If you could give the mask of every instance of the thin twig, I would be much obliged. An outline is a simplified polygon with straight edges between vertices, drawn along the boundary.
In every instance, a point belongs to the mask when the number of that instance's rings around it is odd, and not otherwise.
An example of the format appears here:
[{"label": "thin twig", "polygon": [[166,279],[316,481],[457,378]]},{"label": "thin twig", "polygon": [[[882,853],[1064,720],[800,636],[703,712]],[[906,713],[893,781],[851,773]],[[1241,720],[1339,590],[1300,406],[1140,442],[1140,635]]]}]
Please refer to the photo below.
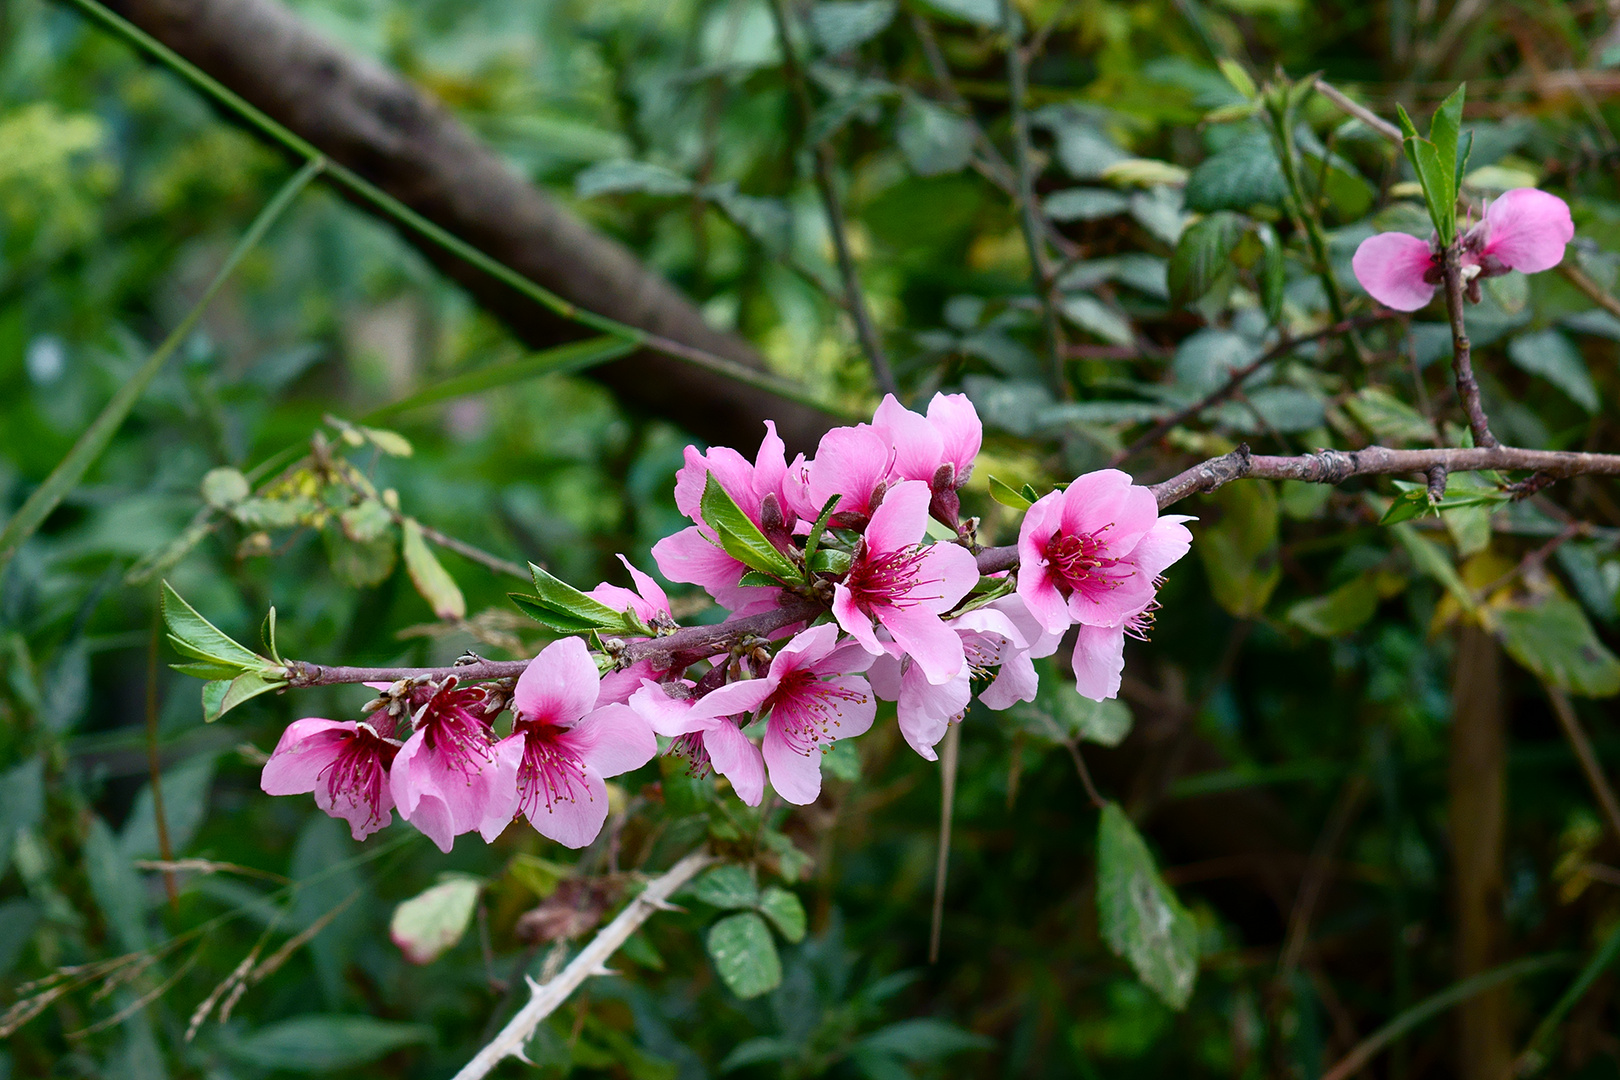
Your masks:
[{"label": "thin twig", "polygon": [[1168,432],[1235,394],[1246,380],[1268,364],[1289,354],[1300,346],[1339,336],[1360,327],[1395,318],[1392,313],[1358,316],[1299,337],[1287,337],[1248,364],[1234,370],[1224,384],[1200,400],[1160,420],[1113,458],[1112,464],[1116,467],[1154,444]]},{"label": "thin twig", "polygon": [[1578,719],[1567,695],[1563,690],[1549,685],[1544,686],[1560,724],[1576,755],[1586,779],[1602,809],[1612,832],[1620,839],[1620,802],[1603,771],[1588,737]]},{"label": "thin twig", "polygon": [[454,1080],[478,1080],[488,1074],[506,1057],[512,1056],[524,1061],[523,1048],[539,1024],[566,1001],[573,991],[591,976],[610,973],[605,964],[631,934],[657,911],[669,907],[669,897],[714,859],[705,849],[699,849],[687,855],[662,875],[654,879],[607,926],[603,928],[557,976],[543,984],[529,980],[532,998],[471,1061],[456,1074]]},{"label": "thin twig", "polygon": [[953,723],[947,729],[941,753],[941,811],[929,948],[929,964],[936,963],[939,957],[951,837],[955,790],[960,748],[960,723]]},{"label": "thin twig", "polygon": [[1019,16],[1011,0],[1000,0],[1001,28],[1004,38],[1010,114],[1014,144],[1014,161],[1018,185],[1016,199],[1030,265],[1031,280],[1042,311],[1050,356],[1052,385],[1059,397],[1066,399],[1072,396],[1066,375],[1063,336],[1052,294],[1053,285],[1040,226],[1040,215],[1034,192],[1034,175],[1026,110],[1027,76],[1024,56],[1020,47],[1021,28]]},{"label": "thin twig", "polygon": [[1358,120],[1375,132],[1390,140],[1399,148],[1403,143],[1402,134],[1399,128],[1350,98],[1341,91],[1319,78],[1315,83],[1316,89],[1339,109]]},{"label": "thin twig", "polygon": [[1589,276],[1576,264],[1565,262],[1558,267],[1558,272],[1591,300],[1613,316],[1620,317],[1620,300],[1609,293],[1596,281]]},{"label": "thin twig", "polygon": [[1454,375],[1460,402],[1467,418],[1476,446],[1491,448],[1501,445],[1490,429],[1481,400],[1479,387],[1471,366],[1471,345],[1467,336],[1464,318],[1464,294],[1460,260],[1461,254],[1460,243],[1455,241],[1441,253],[1441,271],[1446,305],[1452,334]]},{"label": "thin twig", "polygon": [[[846,296],[846,307],[855,325],[857,336],[871,366],[875,380],[882,392],[898,395],[898,386],[872,320],[849,243],[845,218],[835,179],[833,150],[822,140],[809,147],[815,182],[824,210]],[[804,137],[809,132],[814,111],[807,82],[793,46],[786,0],[772,0],[771,9],[780,41],[783,73],[795,101],[799,116],[799,136]]]}]

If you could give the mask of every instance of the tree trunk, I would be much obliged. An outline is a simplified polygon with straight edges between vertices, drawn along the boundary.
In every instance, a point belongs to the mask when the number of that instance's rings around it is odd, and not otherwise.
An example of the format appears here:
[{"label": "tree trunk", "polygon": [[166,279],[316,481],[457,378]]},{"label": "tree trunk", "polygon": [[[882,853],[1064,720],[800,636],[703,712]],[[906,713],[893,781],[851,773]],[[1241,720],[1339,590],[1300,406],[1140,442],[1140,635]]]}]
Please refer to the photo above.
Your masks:
[{"label": "tree trunk", "polygon": [[[1461,979],[1478,974],[1500,964],[1503,929],[1506,730],[1499,648],[1490,633],[1470,624],[1458,633],[1449,782],[1450,829],[1453,859],[1456,976]],[[1505,986],[1473,997],[1458,1007],[1458,1075],[1464,1080],[1509,1080],[1513,1051],[1508,1023],[1508,990]]]},{"label": "tree trunk", "polygon": [[[427,218],[579,307],[755,368],[764,367],[756,351],[744,339],[709,327],[694,304],[621,245],[583,223],[521,177],[437,102],[399,75],[324,40],[276,0],[107,0],[110,7],[297,134]],[[666,356],[643,351],[591,371],[628,405],[671,420],[704,439],[742,447],[758,445],[766,418],[774,419],[789,450],[810,452],[834,419],[821,412]],[[590,334],[408,230],[403,235],[533,347],[553,345]]]}]

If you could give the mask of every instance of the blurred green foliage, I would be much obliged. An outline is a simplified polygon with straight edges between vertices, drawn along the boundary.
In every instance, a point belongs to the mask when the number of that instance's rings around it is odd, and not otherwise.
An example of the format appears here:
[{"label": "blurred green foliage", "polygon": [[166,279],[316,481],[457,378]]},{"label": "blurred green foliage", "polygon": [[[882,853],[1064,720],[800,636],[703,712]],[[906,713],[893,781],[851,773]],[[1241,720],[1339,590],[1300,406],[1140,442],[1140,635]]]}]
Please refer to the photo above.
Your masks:
[{"label": "blurred green foliage", "polygon": [[[1616,837],[1606,835],[1538,681],[1590,696],[1614,695],[1620,505],[1601,480],[1562,484],[1542,499],[1505,502],[1493,478],[1452,477],[1442,514],[1386,515],[1399,487],[1245,483],[1193,503],[1200,556],[1173,569],[1150,647],[1133,646],[1124,701],[1092,709],[1049,663],[1035,705],[964,721],[941,961],[926,964],[940,787],[887,723],[826,759],[827,794],[806,810],[711,811],[713,786],[663,761],[620,780],[610,833],[576,860],[525,829],[442,857],[400,824],[360,846],[305,800],[264,797],[257,769],[290,719],[356,714],[357,688],[261,695],[206,727],[196,681],[170,672],[157,620],[159,578],[250,649],[273,605],[281,654],[328,663],[448,663],[461,652],[529,656],[544,637],[504,596],[529,560],[586,589],[680,525],[670,492],[685,436],[569,375],[512,376],[531,356],[383,224],[315,187],[249,257],[100,460],[0,578],[0,968],[12,1002],[41,1003],[0,1048],[0,1076],[446,1076],[473,1054],[537,975],[620,901],[635,869],[661,867],[708,835],[734,860],[680,897],[687,913],[660,915],[538,1032],[527,1053],[549,1076],[1315,1076],[1383,1022],[1456,979],[1447,812],[1455,626],[1476,621],[1501,638],[1510,739],[1501,958],[1595,950],[1619,919]],[[1473,197],[1538,183],[1570,199],[1579,237],[1566,261],[1604,291],[1620,266],[1613,22],[1600,5],[1262,0],[1040,0],[1023,6],[1037,190],[1050,228],[1066,378],[1055,384],[1015,202],[1000,6],[992,0],[818,0],[793,7],[817,109],[808,132],[834,146],[863,286],[907,392],[965,387],[989,429],[969,503],[987,539],[1010,540],[1020,496],[1108,463],[1154,422],[1200,400],[1286,333],[1320,331],[1335,303],[1367,311],[1347,260],[1374,229],[1430,230],[1410,172],[1383,138],[1272,69],[1353,85],[1385,116],[1399,100],[1421,119],[1467,78]],[[876,396],[840,306],[832,245],[795,131],[770,9],[757,0],[302,1],[294,9],[323,32],[427,86],[525,175],[629,246],[816,396],[860,411]],[[46,0],[13,0],[0,20],[0,507],[10,515],[198,294],[289,168],[170,76]],[[1126,465],[1143,477],[1248,440],[1270,452],[1461,439],[1444,368],[1450,332],[1434,311],[1298,346]],[[1610,449],[1620,322],[1564,276],[1493,278],[1468,322],[1494,427],[1515,446]],[[451,873],[481,882],[476,910],[438,960],[414,967],[388,937],[395,909]],[[1620,1073],[1613,974],[1571,1010],[1546,1059],[1554,1076]],[[1357,785],[1370,791],[1329,851],[1302,956],[1281,960],[1307,859]],[[1419,1028],[1391,1051],[1388,1076],[1446,1075],[1445,1023]],[[1518,1045],[1569,984],[1562,968],[1510,988]],[[366,416],[455,376],[495,390],[414,406],[365,429]],[[1081,742],[1111,803],[1102,842],[1072,757]],[[1600,761],[1620,762],[1611,710],[1587,712]],[[168,894],[159,840],[186,863]],[[161,831],[149,755],[161,763]],[[1137,959],[1144,934],[1171,949]]]}]

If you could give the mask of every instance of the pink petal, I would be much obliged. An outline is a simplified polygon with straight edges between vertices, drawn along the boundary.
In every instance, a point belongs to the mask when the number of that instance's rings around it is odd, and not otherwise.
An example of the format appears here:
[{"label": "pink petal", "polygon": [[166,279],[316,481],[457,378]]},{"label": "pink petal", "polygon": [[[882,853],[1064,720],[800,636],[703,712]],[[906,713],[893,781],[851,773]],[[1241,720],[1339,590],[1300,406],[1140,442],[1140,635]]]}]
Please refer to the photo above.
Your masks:
[{"label": "pink petal", "polygon": [[870,618],[857,606],[849,589],[841,582],[835,586],[832,612],[839,626],[854,639],[869,653],[875,656],[884,651],[873,630]]},{"label": "pink petal", "polygon": [[1124,663],[1123,654],[1124,626],[1107,628],[1082,625],[1079,630],[1073,656],[1073,664],[1078,691],[1083,696],[1095,701],[1110,699],[1118,695]]},{"label": "pink petal", "polygon": [[859,674],[867,671],[873,664],[877,658],[868,652],[859,643],[846,638],[833,650],[812,666],[811,670],[819,676],[824,677],[843,674]]},{"label": "pink petal", "polygon": [[393,804],[386,786],[382,789],[379,805],[375,813],[369,804],[353,797],[351,792],[339,792],[337,797],[333,798],[327,785],[321,784],[314,789],[315,801],[320,809],[332,817],[344,820],[350,826],[352,839],[360,841],[391,824]]},{"label": "pink petal", "polygon": [[905,408],[889,393],[875,412],[873,426],[890,440],[894,455],[893,474],[902,478],[929,483],[944,458],[944,445],[940,434],[926,418]]},{"label": "pink petal", "polygon": [[828,623],[802,631],[778,651],[771,664],[769,677],[778,681],[792,671],[803,669],[812,669],[838,646],[838,626]]},{"label": "pink petal", "polygon": [[410,824],[430,839],[446,855],[452,850],[454,837],[458,834],[448,806],[435,796],[427,796],[421,800],[409,820]]},{"label": "pink petal", "polygon": [[623,554],[619,554],[618,558],[630,574],[638,592],[650,609],[649,611],[638,611],[638,615],[644,619],[649,619],[656,614],[668,616],[670,612],[670,605],[667,595],[657,581],[633,565]]},{"label": "pink petal", "polygon": [[924,610],[920,606],[905,608],[885,605],[874,612],[879,620],[892,634],[895,641],[922,671],[929,682],[937,685],[955,677],[962,671],[965,663],[963,647],[959,636],[936,615]]},{"label": "pink petal", "polygon": [[1526,273],[1536,273],[1557,266],[1563,259],[1566,245],[1573,239],[1574,228],[1569,207],[1561,198],[1532,188],[1519,188],[1508,191],[1489,205],[1483,218],[1489,232],[1483,254],[1495,256],[1511,268]]},{"label": "pink petal", "polygon": [[1433,264],[1433,256],[1428,242],[1404,233],[1386,232],[1369,237],[1360,244],[1352,259],[1352,268],[1358,281],[1375,300],[1397,311],[1417,311],[1432,301],[1436,286],[1423,280]]},{"label": "pink petal", "polygon": [[882,504],[873,513],[864,535],[869,550],[876,553],[889,552],[917,544],[925,537],[931,494],[927,485],[917,481],[902,481],[887,489]]},{"label": "pink petal", "polygon": [[524,749],[522,736],[512,736],[492,746],[493,765],[485,771],[486,783],[486,799],[482,808],[483,814],[477,830],[486,843],[492,843],[511,822],[516,814],[518,799],[517,780]]},{"label": "pink petal", "polygon": [[599,673],[584,641],[577,637],[564,637],[546,646],[525,668],[513,692],[514,711],[527,721],[541,721],[559,726],[568,726],[591,710],[596,704],[600,690]]},{"label": "pink petal", "polygon": [[394,802],[406,820],[410,820],[425,789],[417,773],[416,764],[418,757],[425,757],[428,753],[425,743],[425,733],[419,729],[407,739],[397,754],[390,771],[390,791]]},{"label": "pink petal", "polygon": [[289,795],[310,793],[326,786],[318,783],[321,773],[330,766],[342,748],[343,736],[356,730],[356,724],[315,718],[297,720],[285,730],[261,774],[261,789],[271,795]]},{"label": "pink petal", "polygon": [[1156,578],[1186,554],[1192,541],[1192,535],[1182,522],[1195,519],[1176,515],[1160,518],[1131,551],[1130,559],[1151,578]]},{"label": "pink petal", "polygon": [[588,769],[604,777],[616,776],[644,766],[657,752],[657,743],[649,723],[627,705],[611,705],[598,709],[582,718],[574,727],[559,737],[559,743],[574,752]]},{"label": "pink petal", "polygon": [[866,674],[870,685],[878,698],[888,701],[896,701],[902,693],[904,668],[902,659],[887,652],[879,656],[872,658],[872,665]]},{"label": "pink petal", "polygon": [[693,701],[673,697],[659,684],[650,680],[643,680],[641,688],[631,695],[628,705],[658,734],[670,738],[700,730],[710,726],[710,717],[695,717],[692,713]]},{"label": "pink petal", "polygon": [[[1112,524],[1109,534],[1122,527],[1116,523],[1122,514],[1130,512],[1140,513],[1139,507],[1129,507],[1132,478],[1118,469],[1104,469],[1081,475],[1063,491],[1060,532],[1069,535],[1096,535]],[[1151,518],[1137,534],[1151,525]],[[1155,501],[1151,512],[1156,516],[1157,506]]]},{"label": "pink petal", "polygon": [[770,679],[757,679],[726,684],[706,694],[694,703],[692,709],[692,715],[711,719],[752,713],[760,707],[775,687]]},{"label": "pink petal", "polygon": [[927,418],[942,437],[944,458],[955,466],[957,485],[961,485],[971,471],[975,458],[982,445],[982,424],[970,399],[964,394],[948,394],[936,393],[929,404]]},{"label": "pink petal", "polygon": [[1021,701],[1032,702],[1038,696],[1039,678],[1028,652],[1021,650],[1015,650],[1004,657],[996,678],[979,696],[979,700],[987,707],[997,711],[1004,710]]},{"label": "pink petal", "polygon": [[1057,631],[1049,631],[1033,614],[1020,594],[1016,594],[1001,598],[991,603],[990,607],[1005,614],[1015,627],[1026,645],[1029,656],[1036,659],[1051,655],[1057,650],[1063,632],[1068,629],[1067,610],[1054,587],[1052,592],[1061,607],[1062,628]]},{"label": "pink petal", "polygon": [[606,785],[602,777],[588,770],[583,778],[584,795],[566,799],[555,799],[548,804],[545,800],[535,799],[526,809],[526,815],[535,829],[543,835],[566,847],[577,849],[587,846],[599,835],[609,810],[609,800]]},{"label": "pink petal", "polygon": [[760,750],[730,721],[722,721],[703,732],[704,747],[716,772],[726,777],[739,797],[747,806],[758,806],[762,798],[765,779],[763,761]]},{"label": "pink petal", "polygon": [[872,490],[888,477],[890,450],[887,441],[869,426],[863,425],[831,429],[820,441],[814,461],[810,464],[808,491],[810,503],[818,511],[833,495],[840,495],[837,510],[864,513],[869,512]]},{"label": "pink petal", "polygon": [[643,682],[663,673],[655,670],[651,661],[643,660],[634,663],[625,669],[608,672],[602,676],[597,706],[628,703],[631,697],[641,686]]},{"label": "pink petal", "polygon": [[918,598],[918,606],[939,613],[948,611],[963,599],[980,580],[976,559],[968,550],[954,543],[943,542],[931,545],[922,553],[919,565],[919,583],[926,583],[927,598]]},{"label": "pink petal", "polygon": [[785,740],[778,725],[769,724],[763,740],[763,760],[768,770],[771,785],[786,802],[797,805],[806,805],[815,801],[821,789],[821,753],[819,749],[806,754],[799,752]]},{"label": "pink petal", "polygon": [[934,748],[943,737],[952,721],[962,715],[971,700],[971,680],[965,672],[941,684],[930,684],[914,663],[904,677],[897,710],[900,730],[907,742],[919,755],[928,760],[938,760]]},{"label": "pink petal", "polygon": [[698,526],[691,526],[659,541],[652,547],[652,553],[663,576],[673,581],[698,585],[720,604],[738,614],[750,613],[762,603],[773,604],[777,590],[759,587],[746,587],[739,584],[746,567],[704,536]]},{"label": "pink petal", "polygon": [[1114,567],[1114,576],[1111,588],[1076,590],[1068,597],[1068,613],[1071,621],[1089,626],[1121,626],[1151,603],[1156,593],[1154,579],[1142,570],[1126,561]]},{"label": "pink petal", "polygon": [[767,431],[756,454],[752,479],[753,499],[756,506],[762,503],[767,494],[775,494],[784,504],[784,510],[788,509],[784,486],[787,470],[785,455],[785,445],[777,432],[774,421],[765,420]]},{"label": "pink petal", "polygon": [[1067,603],[1042,562],[1032,558],[1021,561],[1018,573],[1017,594],[1025,604],[1026,609],[1045,631],[1054,635],[1061,634],[1071,623]]}]

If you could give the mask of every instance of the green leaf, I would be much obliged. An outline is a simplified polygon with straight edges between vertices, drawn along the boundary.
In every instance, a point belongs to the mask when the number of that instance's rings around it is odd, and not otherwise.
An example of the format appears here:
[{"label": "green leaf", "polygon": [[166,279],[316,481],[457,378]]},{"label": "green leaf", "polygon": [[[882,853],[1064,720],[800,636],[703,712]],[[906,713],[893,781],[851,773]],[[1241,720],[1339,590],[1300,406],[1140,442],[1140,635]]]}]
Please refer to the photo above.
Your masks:
[{"label": "green leaf", "polygon": [[[216,753],[206,751],[164,771],[160,779],[165,821],[171,850],[176,853],[184,852],[206,819],[216,770]],[[149,783],[142,786],[119,834],[118,843],[122,856],[128,860],[159,857],[161,851],[157,827],[154,797]]]},{"label": "green leaf", "polygon": [[628,631],[627,615],[591,597],[532,563],[528,566],[537,592],[535,597],[523,597],[519,594],[509,594],[531,617],[568,632],[592,630],[609,630],[623,632]]},{"label": "green leaf", "polygon": [[1183,1010],[1191,996],[1198,969],[1199,949],[1197,924],[1162,879],[1143,839],[1117,804],[1109,803],[1102,811],[1098,837],[1097,899],[1101,936],[1116,954],[1128,959],[1141,981],[1174,1009]]},{"label": "green leaf", "polygon": [[172,642],[195,659],[214,662],[231,667],[260,669],[273,666],[271,662],[244,647],[215,627],[191,607],[165,580],[162,585],[161,604],[162,614]]},{"label": "green leaf", "polygon": [[100,817],[92,815],[86,836],[82,856],[92,895],[101,911],[120,951],[132,952],[144,949],[149,941],[145,914],[147,906],[145,890],[129,859],[119,848],[112,831]]},{"label": "green leaf", "polygon": [[457,876],[433,886],[396,906],[390,924],[390,936],[409,962],[420,965],[431,963],[457,944],[465,934],[471,922],[483,883],[474,878]]},{"label": "green leaf", "polygon": [[292,528],[305,523],[320,510],[314,501],[304,497],[295,496],[287,498],[248,498],[232,506],[229,511],[231,517],[246,527],[254,529],[277,529]]},{"label": "green leaf", "polygon": [[1184,306],[1198,300],[1211,290],[1223,273],[1229,269],[1232,253],[1246,231],[1246,226],[1236,214],[1222,211],[1210,215],[1188,227],[1183,233],[1168,264],[1167,277],[1172,305]]},{"label": "green leaf", "polygon": [[1269,227],[1261,227],[1259,234],[1264,250],[1263,260],[1258,274],[1262,304],[1268,320],[1276,325],[1281,320],[1286,284],[1286,265],[1283,248],[1275,232]]},{"label": "green leaf", "polygon": [[1451,198],[1455,199],[1459,186],[1458,153],[1461,135],[1461,126],[1466,88],[1464,84],[1442,101],[1431,121],[1429,140],[1435,147],[1444,169]]},{"label": "green leaf", "polygon": [[902,1021],[883,1027],[857,1042],[854,1052],[858,1054],[880,1054],[915,1063],[936,1061],[955,1053],[971,1050],[989,1049],[995,1045],[992,1039],[972,1033],[939,1019],[922,1017]]},{"label": "green leaf", "polygon": [[357,430],[373,445],[385,454],[395,457],[411,457],[414,453],[414,449],[408,440],[394,431],[360,425],[356,425]]},{"label": "green leaf", "polygon": [[805,540],[804,557],[807,565],[812,567],[826,529],[841,497],[835,494],[826,500]]},{"label": "green leaf", "polygon": [[1573,694],[1591,697],[1608,697],[1620,692],[1620,661],[1600,640],[1577,602],[1561,596],[1549,595],[1533,606],[1504,608],[1497,612],[1497,632],[1507,653],[1547,683]]},{"label": "green leaf", "polygon": [[1472,592],[1463,582],[1451,560],[1439,545],[1420,534],[1408,523],[1392,525],[1391,530],[1407,551],[1415,566],[1422,572],[1438,581],[1466,611],[1472,614],[1476,612],[1478,605]]},{"label": "green leaf", "polygon": [[597,162],[575,176],[575,194],[582,199],[606,194],[637,193],[660,196],[685,195],[693,189],[689,179],[664,167],[650,163],[628,160]]},{"label": "green leaf", "polygon": [[1394,446],[1415,442],[1426,443],[1434,437],[1434,426],[1412,407],[1380,387],[1364,387],[1344,403],[1347,411],[1380,442]]},{"label": "green leaf", "polygon": [[217,510],[224,510],[247,498],[251,489],[246,477],[237,469],[226,467],[211,469],[204,477],[201,484],[201,492],[205,502],[211,507]]},{"label": "green leaf", "polygon": [[1590,414],[1595,414],[1600,410],[1601,402],[1584,357],[1571,341],[1557,329],[1548,329],[1535,333],[1521,335],[1508,343],[1508,355],[1515,365],[1550,382]]},{"label": "green leaf", "polygon": [[727,864],[713,868],[694,881],[688,890],[693,897],[712,906],[724,909],[752,909],[760,903],[760,891],[748,869],[736,864]]},{"label": "green leaf", "polygon": [[779,886],[771,885],[764,889],[760,897],[758,908],[789,943],[797,943],[804,938],[807,927],[807,917],[802,904],[796,894]]},{"label": "green leaf", "polygon": [[933,12],[972,23],[984,28],[998,27],[1001,19],[999,5],[1000,0],[921,0],[922,5]]},{"label": "green leaf", "polygon": [[717,535],[724,550],[747,566],[786,581],[797,580],[800,576],[798,568],[770,542],[759,528],[738,506],[711,472],[708,477],[700,503],[700,512],[704,520]]},{"label": "green leaf", "polygon": [[1091,221],[1126,213],[1130,206],[1130,200],[1127,195],[1113,190],[1092,188],[1072,188],[1052,193],[1044,198],[1042,205],[1046,216],[1057,222],[1080,221]]},{"label": "green leaf", "polygon": [[11,768],[0,775],[0,878],[5,874],[17,836],[21,831],[35,829],[42,819],[44,811],[44,757],[38,756]]},{"label": "green leaf", "polygon": [[1331,637],[1350,632],[1360,627],[1370,620],[1376,612],[1379,598],[1373,575],[1365,573],[1323,595],[1299,601],[1288,609],[1286,617],[1289,622],[1312,634],[1323,637]]},{"label": "green leaf", "polygon": [[392,516],[380,500],[368,498],[356,505],[343,510],[339,515],[339,522],[343,535],[352,541],[363,544],[375,541],[389,534],[393,522]]},{"label": "green leaf", "polygon": [[899,5],[893,0],[826,0],[815,4],[809,9],[808,20],[812,35],[824,51],[833,56],[850,51],[879,34],[893,21]]},{"label": "green leaf", "polygon": [[1016,510],[1027,511],[1032,504],[1032,500],[1028,499],[1025,495],[994,476],[989,476],[988,481],[989,492],[992,498],[997,502]]},{"label": "green leaf", "polygon": [[1431,512],[1436,512],[1436,506],[1429,498],[1425,485],[1414,485],[1400,492],[1392,501],[1380,520],[1381,525],[1390,525],[1414,519]]},{"label": "green leaf", "polygon": [[1216,524],[1205,529],[1194,547],[1198,550],[1216,601],[1237,618],[1259,617],[1281,577],[1278,549],[1278,507],[1274,486],[1264,481],[1247,481],[1241,484],[1227,484],[1209,497],[1221,510]]},{"label": "green leaf", "polygon": [[1062,297],[1059,304],[1059,311],[1069,322],[1109,343],[1119,345],[1132,345],[1136,339],[1135,332],[1130,321],[1091,295],[1082,293],[1071,293]]},{"label": "green leaf", "polygon": [[1288,198],[1287,183],[1271,140],[1261,131],[1254,131],[1235,140],[1212,155],[1191,171],[1184,192],[1184,203],[1187,210],[1204,213],[1226,210],[1243,211],[1255,206],[1283,206]]},{"label": "green leaf", "polygon": [[242,669],[233,665],[225,665],[209,661],[196,661],[187,663],[173,664],[168,665],[172,670],[185,675],[206,680],[222,680],[229,681],[241,673]]},{"label": "green leaf", "polygon": [[1217,60],[1217,66],[1229,84],[1244,98],[1251,100],[1258,96],[1258,90],[1252,78],[1243,66],[1237,60],[1228,57]]},{"label": "green leaf", "polygon": [[308,1015],[273,1023],[223,1047],[228,1056],[251,1066],[302,1073],[331,1072],[365,1065],[406,1046],[430,1042],[434,1038],[431,1026],[393,1022],[362,1016]]},{"label": "green leaf", "polygon": [[323,528],[321,533],[328,560],[334,575],[344,583],[357,588],[367,588],[380,584],[392,574],[398,559],[399,544],[390,528],[370,540],[357,541],[346,535],[343,518],[340,514],[338,528]]},{"label": "green leaf", "polygon": [[204,692],[204,721],[211,723],[244,702],[265,693],[282,689],[285,685],[285,677],[280,675],[269,675],[254,671],[242,673],[223,685],[216,699],[210,693],[208,688],[220,686],[221,681],[205,683]]},{"label": "green leaf", "polygon": [[427,545],[420,525],[415,519],[406,518],[403,523],[403,537],[402,552],[406,567],[413,584],[438,617],[445,620],[460,620],[466,617],[466,601],[460,589]]},{"label": "green leaf", "polygon": [[897,142],[910,168],[919,176],[928,177],[958,172],[967,166],[972,158],[976,135],[974,125],[968,120],[945,108],[918,96],[908,94],[900,108],[897,130]]},{"label": "green leaf", "polygon": [[706,943],[708,952],[723,982],[738,998],[749,999],[766,993],[780,985],[782,977],[780,961],[768,927],[759,913],[748,911],[731,915],[719,921],[709,930]]}]

